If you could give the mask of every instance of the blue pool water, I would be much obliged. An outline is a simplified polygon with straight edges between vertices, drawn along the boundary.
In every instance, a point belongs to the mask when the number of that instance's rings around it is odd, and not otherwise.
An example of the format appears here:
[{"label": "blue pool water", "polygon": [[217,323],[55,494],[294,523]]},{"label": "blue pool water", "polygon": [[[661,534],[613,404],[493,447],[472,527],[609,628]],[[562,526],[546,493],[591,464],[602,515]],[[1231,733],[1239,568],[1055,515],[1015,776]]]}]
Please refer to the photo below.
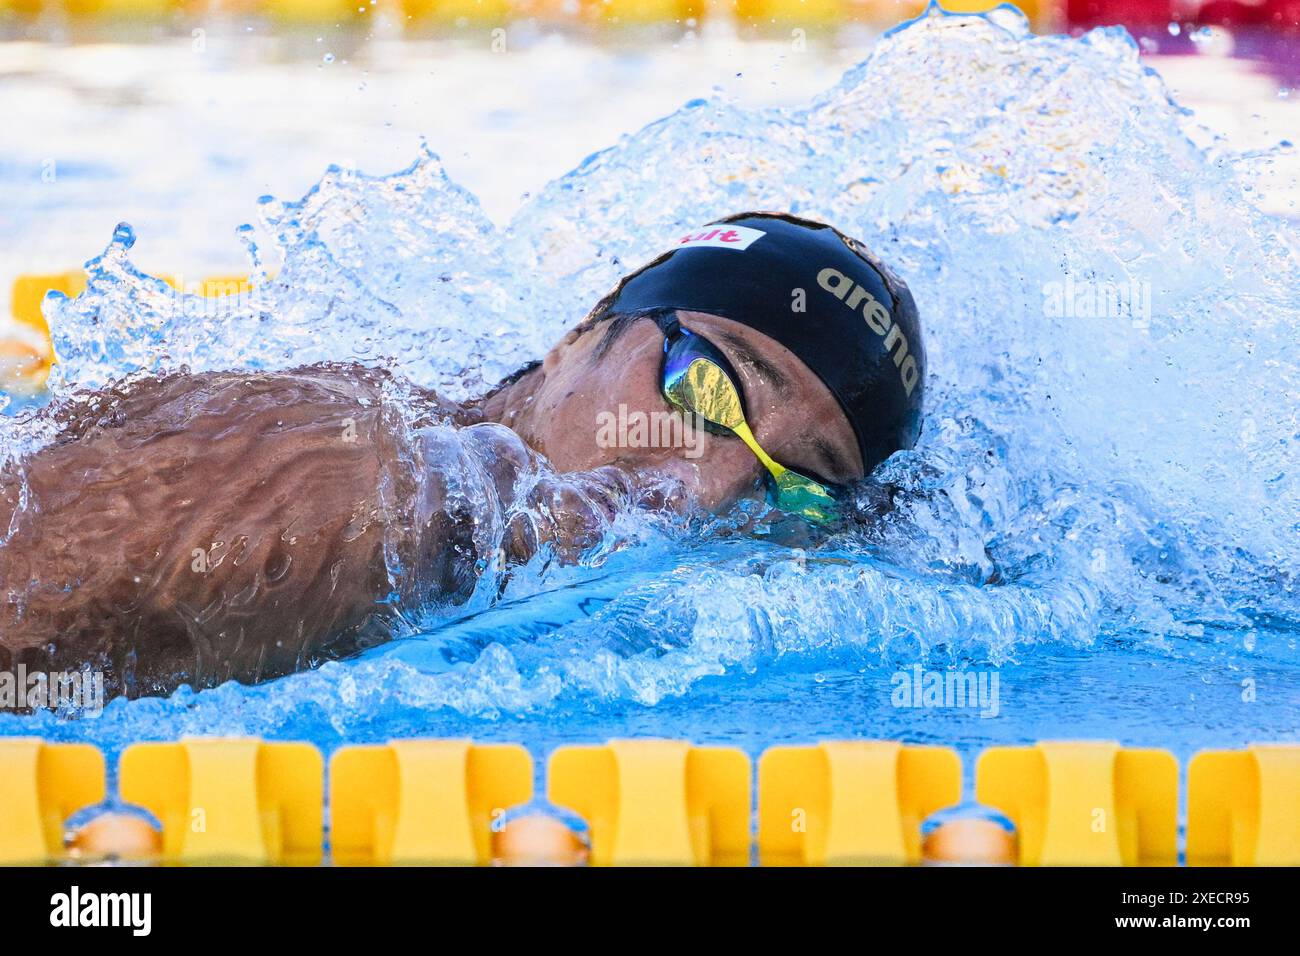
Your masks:
[{"label": "blue pool water", "polygon": [[[1031,37],[1016,14],[988,17],[932,16],[888,34],[835,88],[800,108],[746,110],[720,97],[697,101],[596,155],[528,200],[506,228],[497,228],[430,152],[396,175],[371,177],[334,169],[301,201],[263,200],[260,222],[242,231],[260,287],[216,310],[133,269],[127,227],[89,267],[90,291],[49,307],[59,355],[55,395],[165,368],[278,368],[329,358],[382,362],[455,398],[474,393],[540,353],[625,271],[650,257],[682,230],[737,209],[780,208],[824,218],[861,237],[909,281],[927,326],[929,407],[919,447],[890,459],[880,477],[900,487],[900,507],[878,525],[803,548],[726,534],[725,527],[622,516],[630,547],[571,568],[532,564],[510,580],[500,601],[492,579],[461,609],[424,609],[413,632],[364,656],[254,687],[231,685],[159,699],[111,702],[98,719],[0,715],[0,732],[93,741],[114,757],[126,743],[200,733],[251,734],[334,746],[417,734],[522,741],[539,756],[560,743],[641,734],[736,744],[755,754],[768,745],[833,737],[876,737],[954,744],[967,756],[990,744],[1085,736],[1169,748],[1183,760],[1197,749],[1300,738],[1300,380],[1298,228],[1258,210],[1253,184],[1288,144],[1251,155],[1193,145],[1182,111],[1121,29],[1097,30],[1080,39]],[[898,676],[917,667],[997,675],[996,709],[897,706]],[[4,419],[5,452],[17,453],[49,438],[23,411]]]}]

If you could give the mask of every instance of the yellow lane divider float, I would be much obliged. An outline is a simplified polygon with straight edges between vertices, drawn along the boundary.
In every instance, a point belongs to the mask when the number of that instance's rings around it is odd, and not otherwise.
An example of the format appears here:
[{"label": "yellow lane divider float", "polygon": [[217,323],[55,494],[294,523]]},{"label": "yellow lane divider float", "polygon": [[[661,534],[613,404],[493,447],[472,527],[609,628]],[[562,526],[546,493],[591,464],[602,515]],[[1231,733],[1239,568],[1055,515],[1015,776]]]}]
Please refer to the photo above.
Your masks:
[{"label": "yellow lane divider float", "polygon": [[259,15],[277,19],[323,22],[335,22],[362,15],[361,8],[369,7],[368,0],[0,0],[0,11],[7,9],[25,17],[60,13],[77,20],[120,20],[141,21],[171,19],[181,16],[210,17],[215,15],[238,16]]},{"label": "yellow lane divider float", "polygon": [[401,7],[406,23],[416,26],[440,22],[454,22],[461,19],[473,22],[494,22],[499,24],[510,18],[513,12],[511,0],[402,0]]},{"label": "yellow lane divider float", "polygon": [[527,802],[532,796],[533,762],[525,749],[516,745],[478,745],[456,740],[405,740],[382,746],[356,746],[339,749],[330,762],[331,845],[335,862],[365,865],[428,862],[468,865],[489,863],[492,858],[491,836],[493,823],[511,806]]},{"label": "yellow lane divider float", "polygon": [[591,862],[596,865],[627,864],[676,865],[748,865],[750,852],[751,766],[748,757],[737,748],[695,747],[686,742],[662,740],[614,740],[603,746],[562,746],[551,755],[548,767],[548,797],[552,803],[574,810],[589,823],[591,834]]},{"label": "yellow lane divider float", "polygon": [[[730,4],[723,3],[723,7],[733,10],[737,22],[758,25],[779,25],[794,28],[801,26],[824,27],[841,23],[857,21],[898,22],[919,16],[926,7],[925,0],[908,0],[902,3],[895,0],[873,0],[869,3],[855,0],[731,0]],[[996,4],[990,3],[986,9],[992,9]]]},{"label": "yellow lane divider float", "polygon": [[1277,866],[1300,866],[1300,745],[1253,745],[1246,751],[1216,751],[1199,753],[1189,762],[1189,784],[1186,857],[1188,865]]},{"label": "yellow lane divider float", "polygon": [[[920,15],[927,8],[924,0],[685,0],[447,0],[379,0],[378,4],[362,0],[238,0],[234,3],[175,0],[0,0],[0,10],[31,18],[58,12],[75,20],[97,21],[126,20],[133,21],[172,20],[177,17],[262,16],[281,23],[336,24],[387,16],[417,30],[428,24],[505,24],[512,20],[531,19],[554,23],[570,23],[576,20],[620,24],[684,23],[688,21],[729,19],[757,25],[822,26],[851,22],[894,23]],[[997,0],[942,0],[943,8],[954,13],[984,13],[999,5]],[[1056,7],[1038,0],[1026,0],[1018,5],[1033,22],[1052,15]]]},{"label": "yellow lane divider float", "polygon": [[1161,750],[1127,750],[1114,743],[1045,742],[1033,747],[993,748],[982,753],[977,764],[976,799],[1003,812],[1012,820],[1019,835],[1019,862],[1023,865],[1095,865],[1102,866],[1173,865],[1177,862],[1177,832],[1178,767],[1173,755]]},{"label": "yellow lane divider float", "polygon": [[0,324],[0,391],[24,395],[34,394],[43,388],[56,358],[48,325],[43,314],[41,305],[48,292],[57,291],[72,298],[85,290],[86,276],[80,271],[57,274],[23,276],[14,281],[11,294],[11,322]]},{"label": "yellow lane divider float", "polygon": [[[49,292],[59,292],[71,298],[79,295],[86,289],[86,274],[80,270],[71,272],[20,276],[13,284],[11,294],[11,321],[0,320],[0,392],[21,395],[33,395],[44,387],[54,364],[58,361],[49,327],[41,305]],[[212,299],[249,294],[252,287],[246,275],[216,275],[195,283],[182,285],[176,278],[161,276],[163,281],[188,293]]]},{"label": "yellow lane divider float", "polygon": [[764,752],[759,763],[759,846],[764,865],[893,864],[918,863],[921,859],[920,823],[927,815],[961,800],[961,763],[955,751],[940,747],[911,747],[892,742],[828,742],[808,747],[774,747]]},{"label": "yellow lane divider float", "polygon": [[324,762],[318,749],[307,743],[264,743],[255,739],[194,738],[175,743],[142,743],[126,748],[120,762],[120,789],[123,800],[144,807],[162,822],[163,858],[180,862],[240,862],[309,865],[319,863],[322,855]]},{"label": "yellow lane divider float", "polygon": [[99,750],[88,744],[48,744],[37,738],[0,738],[0,865],[39,863],[63,856],[64,821],[80,808],[103,801],[105,793],[105,761]]},{"label": "yellow lane divider float", "polygon": [[[226,862],[313,864],[322,861],[324,766],[319,750],[307,743],[267,743],[254,739],[199,738],[128,746],[120,763],[120,798],[150,812],[162,825],[161,842],[145,856],[181,863]],[[921,821],[960,812],[960,761],[948,748],[858,741],[769,749],[759,761],[758,849],[764,865],[808,865],[989,859],[932,855],[920,842]],[[622,740],[599,746],[562,746],[549,757],[547,790],[551,802],[576,812],[588,825],[591,863],[610,865],[748,865],[751,848],[752,767],[739,749],[663,740]],[[495,824],[532,797],[532,761],[522,747],[449,740],[413,740],[339,749],[329,766],[332,860],[347,864],[441,863],[482,864],[492,861]],[[1178,764],[1167,751],[1126,749],[1114,743],[1049,743],[986,750],[977,761],[976,797],[1014,821],[1020,865],[1174,865],[1177,861]],[[1189,763],[1186,854],[1188,865],[1300,865],[1300,744],[1278,744],[1199,754]],[[105,760],[92,745],[0,738],[0,865],[76,859],[78,846],[114,856],[115,831],[137,848],[148,848],[139,816],[123,829],[101,826],[92,842],[77,839],[114,814],[95,815],[63,848],[68,817],[105,799]]]}]

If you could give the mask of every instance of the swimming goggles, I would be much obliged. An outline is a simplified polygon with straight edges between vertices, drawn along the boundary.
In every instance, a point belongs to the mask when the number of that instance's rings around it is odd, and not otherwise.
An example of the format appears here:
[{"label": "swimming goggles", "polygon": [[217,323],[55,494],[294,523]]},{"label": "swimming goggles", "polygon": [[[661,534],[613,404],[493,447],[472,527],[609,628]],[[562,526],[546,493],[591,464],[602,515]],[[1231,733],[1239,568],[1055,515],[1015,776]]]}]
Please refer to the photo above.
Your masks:
[{"label": "swimming goggles", "polygon": [[671,404],[702,419],[713,431],[722,430],[740,437],[767,470],[771,500],[775,507],[815,523],[826,523],[835,519],[837,509],[834,485],[798,473],[773,460],[758,443],[746,421],[743,400],[735,370],[720,350],[705,338],[682,327],[675,316],[656,320],[665,336],[662,370],[662,391]]}]

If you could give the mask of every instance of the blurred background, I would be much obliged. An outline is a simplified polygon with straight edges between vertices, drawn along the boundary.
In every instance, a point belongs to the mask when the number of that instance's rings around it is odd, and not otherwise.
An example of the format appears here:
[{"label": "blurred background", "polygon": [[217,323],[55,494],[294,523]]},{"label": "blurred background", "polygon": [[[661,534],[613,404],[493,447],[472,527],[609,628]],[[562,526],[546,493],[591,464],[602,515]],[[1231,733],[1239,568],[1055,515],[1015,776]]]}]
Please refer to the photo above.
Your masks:
[{"label": "blurred background", "polygon": [[[255,218],[259,195],[296,199],[315,184],[330,164],[380,175],[410,165],[423,140],[498,225],[505,223],[525,198],[596,151],[698,97],[724,97],[749,106],[805,104],[868,54],[872,38],[924,10],[915,0],[218,0],[0,0],[0,309],[16,276],[71,271],[104,248],[117,221],[129,221],[141,238],[132,259],[154,275],[193,276],[245,270],[248,262],[234,230]],[[1239,151],[1271,148],[1299,132],[1300,0],[1029,0],[1022,6],[1036,32],[1080,34],[1098,25],[1124,24],[1180,103],[1194,111],[1207,140],[1223,136]],[[1276,162],[1265,209],[1294,217],[1296,169]],[[975,12],[993,6],[983,0],[946,0],[946,9]]]},{"label": "blurred background", "polygon": [[[557,743],[649,734],[746,745],[862,734],[982,746],[1072,736],[1191,750],[1297,737],[1300,373],[1297,346],[1297,0],[1030,4],[1029,28],[1081,41],[1028,38],[1019,13],[931,18],[918,4],[837,0],[679,0],[252,3],[8,2],[0,16],[0,296],[26,275],[0,327],[0,373],[7,340],[60,395],[154,368],[272,368],[327,359],[395,360],[399,373],[457,399],[543,353],[625,271],[706,210],[785,206],[843,223],[908,277],[926,321],[930,372],[924,442],[882,475],[905,496],[889,521],[814,561],[780,543],[637,526],[638,546],[617,553],[598,573],[539,562],[512,578],[499,605],[495,580],[479,590],[471,617],[432,607],[398,649],[269,683],[125,703],[93,722],[27,721],[17,732],[93,740],[112,752],[143,734],[252,733],[334,743],[426,734],[526,741],[537,755]],[[918,661],[1002,668],[1009,720],[893,707],[890,673]],[[275,278],[242,295],[177,295],[133,266],[189,291],[193,279],[247,272],[246,241]],[[1089,290],[1148,290],[1120,310],[1048,308],[1064,277]],[[11,413],[0,426],[0,452],[48,439],[45,423]],[[40,309],[46,288],[72,293],[116,233],[81,298],[46,297],[60,360],[53,368]],[[902,20],[928,18],[877,43]]]}]

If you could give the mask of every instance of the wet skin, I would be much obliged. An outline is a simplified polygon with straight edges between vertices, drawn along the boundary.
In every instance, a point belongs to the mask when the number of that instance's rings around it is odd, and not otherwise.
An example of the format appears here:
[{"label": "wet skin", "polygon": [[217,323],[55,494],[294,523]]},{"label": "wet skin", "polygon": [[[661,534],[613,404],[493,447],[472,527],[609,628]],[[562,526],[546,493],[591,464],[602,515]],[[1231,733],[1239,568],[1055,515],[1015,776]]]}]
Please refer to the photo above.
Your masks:
[{"label": "wet skin", "polygon": [[[474,588],[484,544],[449,475],[413,472],[412,461],[436,458],[447,431],[418,427],[452,420],[466,451],[483,464],[500,513],[512,516],[504,529],[503,560],[519,564],[547,543],[561,560],[575,558],[598,542],[613,511],[649,497],[656,506],[668,504],[719,509],[762,489],[760,464],[738,439],[704,435],[702,448],[601,447],[597,423],[600,412],[668,412],[658,384],[663,336],[653,322],[639,319],[602,353],[603,326],[568,335],[534,372],[476,402],[458,407],[416,390],[422,414],[399,416],[385,393],[385,374],[351,365],[318,366],[286,372],[177,374],[107,389],[86,400],[51,411],[62,427],[54,442],[0,475],[0,588],[0,669],[59,670],[102,669],[109,693],[136,696],[280,676],[384,641],[402,626],[403,608],[464,600]],[[776,460],[844,483],[861,476],[861,463],[852,429],[827,389],[778,343],[724,318],[681,312],[682,324],[711,338],[733,362],[747,398],[750,426]],[[539,452],[558,472],[536,481],[515,480],[537,469]]]}]

